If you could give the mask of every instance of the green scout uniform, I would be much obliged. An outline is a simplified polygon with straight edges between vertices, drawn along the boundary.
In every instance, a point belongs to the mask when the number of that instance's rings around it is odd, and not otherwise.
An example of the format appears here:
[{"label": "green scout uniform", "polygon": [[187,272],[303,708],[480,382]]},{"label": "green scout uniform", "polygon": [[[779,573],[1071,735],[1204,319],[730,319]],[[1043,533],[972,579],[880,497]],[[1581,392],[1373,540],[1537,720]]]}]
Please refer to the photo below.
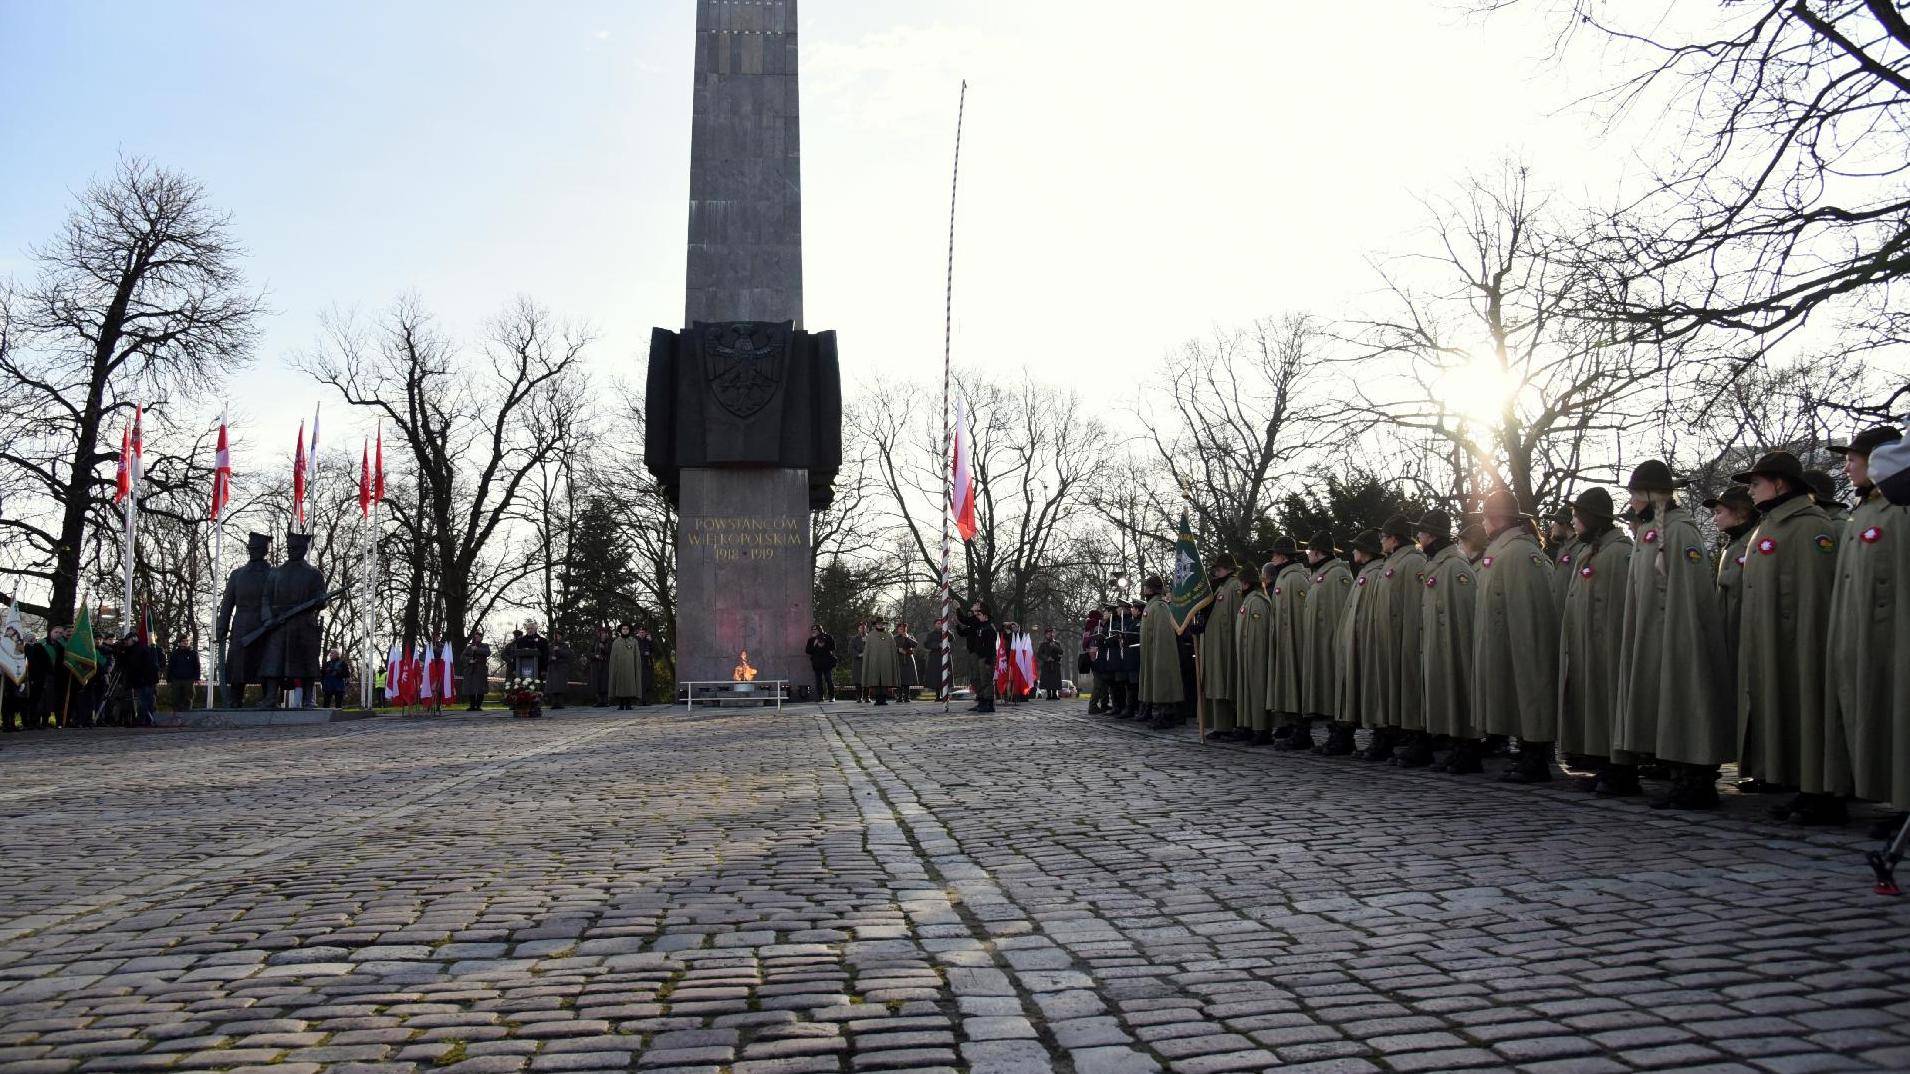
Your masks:
[{"label": "green scout uniform", "polygon": [[1477,579],[1473,568],[1456,544],[1449,543],[1437,549],[1427,563],[1420,606],[1423,691],[1426,732],[1470,739],[1477,736],[1471,702],[1475,615],[1477,606]]},{"label": "green scout uniform", "polygon": [[1148,600],[1143,612],[1140,631],[1140,699],[1143,704],[1179,706],[1185,700],[1172,607],[1159,595]]},{"label": "green scout uniform", "polygon": [[1618,724],[1613,750],[1685,764],[1714,765],[1732,758],[1734,718],[1730,701],[1729,672],[1721,604],[1703,548],[1703,540],[1689,510],[1673,505],[1661,515],[1634,527],[1636,540],[1628,571],[1626,607],[1619,670]]},{"label": "green scout uniform", "polygon": [[862,683],[865,687],[873,689],[886,689],[898,686],[900,679],[899,661],[894,637],[885,626],[872,628],[866,637],[862,659],[863,665]]},{"label": "green scout uniform", "polygon": [[1377,558],[1360,568],[1354,580],[1341,626],[1341,651],[1337,713],[1338,719],[1355,726],[1384,727],[1385,668],[1381,661],[1381,636],[1384,621],[1379,586],[1385,566],[1384,558]]},{"label": "green scout uniform", "polygon": [[1574,579],[1564,598],[1559,649],[1559,749],[1568,754],[1604,758],[1611,754],[1618,713],[1618,687],[1632,542],[1623,530],[1613,525],[1589,542],[1578,542],[1571,563]]},{"label": "green scout uniform", "polygon": [[1353,574],[1344,559],[1331,558],[1313,567],[1305,598],[1305,623],[1301,631],[1303,663],[1300,674],[1302,693],[1301,713],[1310,716],[1328,716],[1339,712],[1337,701],[1340,627],[1353,587]]},{"label": "green scout uniform", "polygon": [[1251,723],[1252,713],[1248,710],[1237,710],[1236,693],[1237,666],[1235,636],[1237,614],[1244,589],[1238,578],[1230,575],[1225,581],[1214,587],[1212,601],[1206,613],[1204,630],[1198,638],[1202,693],[1215,731],[1232,731],[1238,722]]},{"label": "green scout uniform", "polygon": [[1245,592],[1239,602],[1234,633],[1235,655],[1235,679],[1233,696],[1238,718],[1244,727],[1257,731],[1268,728],[1267,689],[1269,666],[1272,656],[1271,631],[1273,612],[1265,594],[1257,587]]},{"label": "green scout uniform", "polygon": [[1415,730],[1424,730],[1423,667],[1420,640],[1421,615],[1419,606],[1424,592],[1426,558],[1416,545],[1409,542],[1385,558],[1378,585],[1378,597],[1384,618],[1379,638],[1379,659],[1383,665],[1382,708],[1383,726]]},{"label": "green scout uniform", "polygon": [[1898,589],[1910,581],[1910,508],[1891,505],[1882,495],[1870,490],[1852,515],[1838,559],[1830,615],[1827,717],[1835,745],[1826,779],[1840,779],[1847,760],[1856,796],[1910,810],[1910,666],[1903,654],[1910,641],[1910,603]]},{"label": "green scout uniform", "polygon": [[1490,539],[1479,568],[1478,599],[1474,625],[1473,698],[1476,722],[1487,734],[1505,734],[1536,742],[1552,741],[1556,735],[1558,613],[1553,600],[1552,564],[1527,526],[1516,523]]},{"label": "green scout uniform", "polygon": [[1311,577],[1304,564],[1291,560],[1275,574],[1270,602],[1274,615],[1274,626],[1270,643],[1272,647],[1266,707],[1276,716],[1291,718],[1301,716],[1305,711],[1303,696],[1306,599]]},{"label": "green scout uniform", "polygon": [[1587,542],[1574,535],[1551,550],[1553,558],[1553,583],[1555,604],[1562,609],[1574,577],[1578,576],[1579,561],[1588,549]]},{"label": "green scout uniform", "polygon": [[1826,767],[1826,649],[1831,595],[1837,567],[1837,526],[1806,494],[1790,497],[1770,509],[1752,533],[1743,578],[1743,615],[1737,683],[1738,730],[1742,771],[1748,776],[1773,783],[1798,786],[1805,793],[1840,793],[1850,789],[1832,782],[1840,774]]},{"label": "green scout uniform", "polygon": [[1731,681],[1735,681],[1742,616],[1742,576],[1749,548],[1750,533],[1755,527],[1755,523],[1746,525],[1729,542],[1719,556],[1716,573],[1716,579],[1727,658]]}]

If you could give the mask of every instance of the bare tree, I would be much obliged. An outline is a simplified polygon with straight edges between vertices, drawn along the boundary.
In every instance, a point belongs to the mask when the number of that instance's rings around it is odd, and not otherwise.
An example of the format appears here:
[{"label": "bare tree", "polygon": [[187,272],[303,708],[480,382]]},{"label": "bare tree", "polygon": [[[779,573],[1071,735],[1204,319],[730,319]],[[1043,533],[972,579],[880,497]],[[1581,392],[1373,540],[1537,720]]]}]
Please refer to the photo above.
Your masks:
[{"label": "bare tree", "polygon": [[1388,310],[1360,323],[1361,350],[1353,380],[1358,410],[1373,422],[1445,444],[1463,455],[1473,477],[1462,494],[1473,498],[1496,486],[1511,490],[1525,510],[1560,501],[1602,461],[1593,454],[1645,420],[1647,392],[1681,369],[1669,347],[1615,338],[1603,322],[1583,316],[1586,293],[1595,287],[1574,247],[1521,166],[1509,165],[1491,180],[1470,179],[1456,198],[1430,203],[1433,249],[1379,266]]},{"label": "bare tree", "polygon": [[[1089,519],[1090,494],[1105,474],[1115,441],[1101,421],[1089,415],[1076,394],[1026,379],[1008,385],[962,373],[957,386],[968,402],[979,535],[961,546],[962,593],[989,601],[1004,614],[1023,614],[1056,584],[1057,571],[1072,567],[1073,533]],[[921,402],[927,395],[914,385],[880,384],[855,415],[853,434],[872,449],[876,478],[885,494],[885,522],[896,529],[909,561],[908,583],[935,584],[940,572],[939,511],[943,506],[941,414]]]},{"label": "bare tree", "polygon": [[527,484],[564,446],[586,397],[580,358],[592,339],[584,329],[558,324],[546,310],[522,298],[492,321],[478,346],[466,349],[440,330],[416,299],[407,297],[370,327],[340,315],[328,318],[320,347],[297,360],[297,366],[353,404],[382,416],[388,440],[406,453],[415,483],[411,498],[393,495],[387,502],[395,522],[419,553],[411,593],[434,590],[437,597],[407,609],[404,634],[417,637],[430,620],[460,647],[469,624],[484,620],[510,588],[537,569],[536,557],[504,555],[503,548],[514,526],[524,521],[530,506]]},{"label": "bare tree", "polygon": [[1604,48],[1600,60],[1624,74],[1597,99],[1609,120],[1674,124],[1673,136],[1654,139],[1665,152],[1647,189],[1612,212],[1588,253],[1616,277],[1603,308],[1636,335],[1672,339],[1715,328],[1750,336],[1763,348],[1803,326],[1820,309],[1838,309],[1869,331],[1872,343],[1905,339],[1901,287],[1910,264],[1910,163],[1903,151],[1910,111],[1910,21],[1892,0],[1727,0],[1613,4],[1597,0],[1473,0],[1472,7],[1490,12],[1519,4],[1544,6],[1558,19],[1560,51],[1585,36]]},{"label": "bare tree", "polygon": [[200,184],[185,176],[130,157],[84,191],[57,238],[33,251],[38,277],[0,302],[0,487],[10,493],[0,528],[9,557],[0,574],[43,585],[49,594],[45,609],[55,622],[71,619],[92,533],[114,529],[111,473],[101,471],[117,457],[111,424],[127,422],[136,403],[146,405],[150,444],[143,496],[159,497],[205,475],[164,447],[175,400],[211,394],[226,373],[249,359],[262,299],[245,288],[227,218],[212,208]]},{"label": "bare tree", "polygon": [[1282,484],[1337,438],[1340,429],[1328,420],[1340,411],[1320,382],[1328,364],[1323,348],[1328,341],[1314,318],[1303,313],[1262,319],[1241,330],[1217,332],[1211,340],[1191,340],[1167,359],[1160,396],[1167,402],[1166,419],[1144,409],[1139,416],[1149,447],[1191,511],[1197,529],[1208,541],[1245,563],[1261,554],[1267,518]]}]

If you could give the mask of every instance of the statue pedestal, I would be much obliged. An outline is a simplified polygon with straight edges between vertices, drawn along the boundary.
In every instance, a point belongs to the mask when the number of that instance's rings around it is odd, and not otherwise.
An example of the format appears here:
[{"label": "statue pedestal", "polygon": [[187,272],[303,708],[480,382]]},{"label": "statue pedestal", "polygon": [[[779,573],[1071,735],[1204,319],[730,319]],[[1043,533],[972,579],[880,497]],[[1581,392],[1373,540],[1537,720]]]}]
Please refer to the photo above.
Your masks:
[{"label": "statue pedestal", "polygon": [[743,650],[762,678],[807,682],[812,675],[803,649],[812,623],[812,561],[808,472],[799,468],[683,468],[679,495],[676,672],[678,681],[730,679]]}]

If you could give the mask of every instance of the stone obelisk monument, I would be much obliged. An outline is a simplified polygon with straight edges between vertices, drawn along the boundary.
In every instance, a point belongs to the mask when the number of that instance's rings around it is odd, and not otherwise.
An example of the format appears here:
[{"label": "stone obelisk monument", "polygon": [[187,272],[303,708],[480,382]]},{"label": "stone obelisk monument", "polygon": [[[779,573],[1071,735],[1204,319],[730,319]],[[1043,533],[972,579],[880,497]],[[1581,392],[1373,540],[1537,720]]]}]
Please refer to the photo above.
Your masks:
[{"label": "stone obelisk monument", "polygon": [[782,678],[804,687],[811,681],[803,647],[811,621],[812,556],[810,510],[827,505],[840,456],[840,382],[833,334],[802,331],[801,205],[796,0],[698,0],[696,23],[685,329],[653,331],[647,382],[646,465],[678,510],[676,670],[680,681],[729,679],[743,650],[761,678]]}]

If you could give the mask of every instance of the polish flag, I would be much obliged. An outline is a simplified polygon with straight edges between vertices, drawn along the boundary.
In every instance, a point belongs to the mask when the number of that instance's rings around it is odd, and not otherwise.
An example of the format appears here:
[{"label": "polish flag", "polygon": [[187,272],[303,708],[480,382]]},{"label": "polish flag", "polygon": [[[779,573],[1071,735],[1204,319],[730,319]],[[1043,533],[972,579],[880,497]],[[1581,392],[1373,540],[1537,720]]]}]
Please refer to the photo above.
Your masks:
[{"label": "polish flag", "polygon": [[385,695],[388,702],[397,699],[400,695],[404,661],[401,647],[395,642],[389,650],[386,668],[386,676]]},{"label": "polish flag", "polygon": [[143,406],[136,405],[135,416],[131,436],[130,473],[132,485],[136,488],[143,475]]},{"label": "polish flag", "polygon": [[958,403],[957,420],[954,427],[954,435],[950,510],[958,532],[964,542],[974,539],[978,531],[975,506],[976,496],[974,477],[972,470],[965,403]]},{"label": "polish flag", "polygon": [[420,700],[429,701],[436,697],[435,685],[438,677],[437,659],[432,654],[429,644],[421,642],[416,650],[416,663],[419,670],[418,681],[418,696]]},{"label": "polish flag", "polygon": [[1032,635],[1025,632],[1018,634],[1015,644],[1016,668],[1019,681],[1018,687],[1022,695],[1031,694],[1036,685],[1034,651]]},{"label": "polish flag", "polygon": [[295,521],[301,524],[305,523],[305,512],[304,503],[306,490],[307,460],[305,445],[305,426],[302,421],[299,430],[295,454],[293,480],[294,513]]},{"label": "polish flag", "polygon": [[231,465],[226,421],[223,414],[216,441],[211,513],[211,520],[216,522],[221,520],[230,495]]},{"label": "polish flag", "polygon": [[130,431],[122,430],[122,447],[116,469],[116,489],[113,500],[115,504],[123,502],[131,493],[131,464]]},{"label": "polish flag", "polygon": [[439,663],[441,671],[441,676],[439,696],[447,700],[456,696],[455,671],[455,655],[451,644],[447,641],[441,644]]},{"label": "polish flag", "polygon": [[1012,667],[1011,642],[1005,632],[999,634],[995,666],[995,691],[997,696],[1006,699],[1011,696],[1009,692],[1012,685]]},{"label": "polish flag", "polygon": [[358,489],[358,502],[361,512],[361,517],[367,517],[371,500],[371,484],[369,454],[369,445],[365,444],[361,449],[361,471]]},{"label": "polish flag", "polygon": [[385,470],[382,452],[382,428],[380,424],[375,443],[372,485],[372,502],[382,502],[385,497]]}]

